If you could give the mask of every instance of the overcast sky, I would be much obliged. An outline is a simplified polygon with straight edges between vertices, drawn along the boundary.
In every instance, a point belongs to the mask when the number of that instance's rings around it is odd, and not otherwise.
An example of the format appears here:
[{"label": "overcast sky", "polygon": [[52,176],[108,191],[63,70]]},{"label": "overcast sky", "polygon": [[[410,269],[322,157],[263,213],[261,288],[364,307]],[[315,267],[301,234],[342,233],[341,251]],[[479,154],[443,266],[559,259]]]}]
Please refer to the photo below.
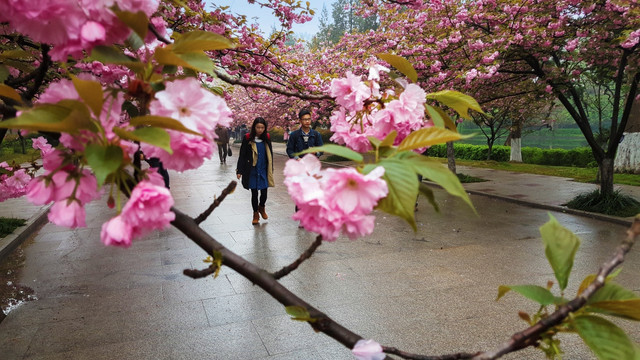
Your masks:
[{"label": "overcast sky", "polygon": [[[257,18],[261,29],[266,34],[270,33],[272,27],[278,24],[278,22],[268,9],[265,9],[256,4],[250,4],[245,0],[207,0],[206,2],[210,4],[215,4],[219,6],[229,6],[230,12],[247,15],[248,19]],[[312,20],[303,24],[294,24],[293,30],[298,36],[306,39],[310,39],[318,31],[320,14],[324,5],[330,15],[334,0],[307,0],[310,4],[310,8],[314,10],[315,14]]]}]

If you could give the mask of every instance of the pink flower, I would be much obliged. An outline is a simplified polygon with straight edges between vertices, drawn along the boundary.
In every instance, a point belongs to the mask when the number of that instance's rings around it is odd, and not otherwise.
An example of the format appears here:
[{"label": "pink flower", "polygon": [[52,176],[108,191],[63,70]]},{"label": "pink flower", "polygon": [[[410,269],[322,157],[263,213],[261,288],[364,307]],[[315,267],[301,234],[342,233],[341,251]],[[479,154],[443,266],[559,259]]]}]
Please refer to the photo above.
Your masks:
[{"label": "pink flower", "polygon": [[151,101],[150,108],[150,114],[171,117],[180,121],[189,129],[200,132],[205,136],[214,136],[214,130],[217,125],[228,127],[231,122],[231,111],[221,97],[215,95],[202,87],[199,81],[194,78],[187,78],[180,80],[176,80],[166,84],[166,89],[155,94],[156,100]]},{"label": "pink flower", "polygon": [[32,140],[32,147],[41,151],[42,156],[46,156],[47,155],[54,150],[53,149],[53,148],[42,135],[39,137]]},{"label": "pink flower", "polygon": [[105,29],[103,25],[94,21],[88,21],[83,25],[82,25],[80,34],[83,41],[88,44],[95,42],[105,41],[106,36]]},{"label": "pink flower", "polygon": [[113,218],[102,226],[101,237],[102,242],[106,245],[111,245],[128,247],[131,243],[132,239],[140,237],[155,229],[163,229],[169,226],[171,221],[175,220],[175,214],[169,211],[174,202],[168,189],[161,185],[156,185],[149,181],[145,180],[137,184],[132,192],[129,200],[122,210],[121,214]]},{"label": "pink flower", "polygon": [[339,209],[342,213],[349,214],[355,213],[360,214],[369,214],[377,204],[378,200],[386,196],[388,192],[387,183],[380,178],[384,175],[384,168],[379,166],[366,175],[362,175],[353,168],[335,169],[327,169],[324,176],[327,184],[324,188],[327,198],[328,206]]},{"label": "pink flower", "polygon": [[352,354],[359,360],[381,360],[385,358],[385,354],[380,344],[372,340],[364,340],[362,339],[357,342],[352,350]]},{"label": "pink flower", "polygon": [[371,91],[368,86],[363,83],[358,76],[356,76],[349,71],[346,72],[346,78],[338,79],[332,79],[330,87],[330,95],[336,98],[336,102],[347,109],[348,111],[353,112],[362,110],[364,105],[364,100],[368,99],[371,95]]},{"label": "pink flower", "polygon": [[149,229],[163,229],[169,226],[170,222],[174,220],[175,216],[170,210],[174,203],[169,190],[162,186],[158,186],[146,181],[142,181],[136,185],[131,194],[131,197],[122,210],[122,215],[132,226]]},{"label": "pink flower", "polygon": [[157,157],[162,161],[165,168],[182,172],[183,171],[198,168],[203,164],[205,158],[210,158],[215,148],[215,143],[211,140],[207,138],[172,130],[168,130],[171,140],[170,145],[173,152],[171,155],[166,150],[144,143],[141,144],[142,150],[147,157]]},{"label": "pink flower", "polygon": [[82,176],[79,178],[78,185],[76,189],[75,197],[79,200],[84,204],[89,202],[100,197],[100,194],[98,190],[97,179],[89,170],[85,169],[82,172]]},{"label": "pink flower", "polygon": [[368,215],[377,204],[379,200],[387,195],[388,191],[387,183],[380,177],[384,174],[384,168],[378,167],[365,176],[350,168],[321,170],[319,160],[310,154],[298,161],[293,159],[288,161],[285,167],[285,184],[290,195],[299,209],[293,216],[307,230],[321,234],[325,241],[334,241],[342,231],[351,239],[370,234],[373,230],[375,223],[375,217]]},{"label": "pink flower", "polygon": [[56,201],[50,209],[48,216],[49,220],[57,225],[71,228],[82,227],[86,227],[85,218],[85,210],[79,201],[74,200],[70,201],[64,200]]},{"label": "pink flower", "polygon": [[54,186],[50,183],[48,187],[43,177],[38,177],[31,180],[27,187],[27,191],[26,195],[28,200],[32,203],[36,205],[43,205],[53,201],[54,190]]},{"label": "pink flower", "polygon": [[128,247],[131,245],[133,229],[131,225],[128,222],[124,221],[122,216],[118,215],[102,225],[101,232],[101,241],[107,246],[117,246]]}]

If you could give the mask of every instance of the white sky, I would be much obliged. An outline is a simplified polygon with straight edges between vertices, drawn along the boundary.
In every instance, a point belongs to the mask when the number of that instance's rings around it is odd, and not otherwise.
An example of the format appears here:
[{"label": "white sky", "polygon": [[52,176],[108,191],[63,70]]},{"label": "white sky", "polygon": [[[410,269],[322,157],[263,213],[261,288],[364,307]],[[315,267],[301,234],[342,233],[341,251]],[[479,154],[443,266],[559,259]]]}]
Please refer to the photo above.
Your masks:
[{"label": "white sky", "polygon": [[[266,34],[270,33],[272,27],[278,24],[278,22],[268,9],[262,8],[256,4],[250,4],[245,0],[205,0],[209,4],[215,4],[219,6],[230,6],[229,11],[240,14],[247,15],[248,20],[252,20],[257,17],[257,22],[260,26],[261,30]],[[303,24],[294,24],[292,29],[299,38],[310,39],[314,34],[318,32],[319,23],[319,19],[324,5],[327,9],[330,18],[333,0],[302,0],[302,4],[306,1],[310,2],[310,8],[314,10],[315,14],[312,20]]]}]

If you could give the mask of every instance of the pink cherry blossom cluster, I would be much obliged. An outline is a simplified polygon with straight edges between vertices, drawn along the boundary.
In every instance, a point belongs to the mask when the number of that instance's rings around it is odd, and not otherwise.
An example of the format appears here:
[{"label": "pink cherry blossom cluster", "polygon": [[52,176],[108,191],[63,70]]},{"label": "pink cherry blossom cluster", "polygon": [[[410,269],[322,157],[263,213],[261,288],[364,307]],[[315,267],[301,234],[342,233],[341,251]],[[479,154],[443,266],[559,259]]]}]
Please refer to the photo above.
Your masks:
[{"label": "pink cherry blossom cluster", "polygon": [[0,162],[0,202],[4,201],[8,199],[23,196],[26,192],[27,186],[32,177],[26,172],[26,170],[19,167],[12,167],[6,162]]},{"label": "pink cherry blossom cluster", "polygon": [[171,140],[171,148],[174,153],[170,154],[165,150],[148,144],[141,144],[142,150],[147,157],[158,157],[163,163],[166,168],[181,171],[197,168],[203,164],[205,158],[210,158],[216,147],[215,141],[216,137],[214,130],[217,125],[226,127],[230,126],[232,119],[232,113],[224,100],[203,88],[197,79],[191,78],[186,78],[167,83],[165,90],[156,93],[155,98],[150,105],[150,113],[154,115],[170,117],[178,120],[190,130],[198,132],[203,136],[195,135],[173,130],[168,130]]},{"label": "pink cherry blossom cluster", "polygon": [[365,176],[352,168],[322,170],[320,162],[314,155],[310,154],[298,160],[291,159],[286,163],[284,173],[286,178],[284,182],[290,195],[299,209],[293,216],[307,230],[321,234],[324,240],[333,241],[343,232],[351,239],[370,234],[373,230],[375,223],[374,215],[369,215],[380,199],[384,198],[388,192],[387,184],[382,178],[384,171],[384,167],[378,167]]},{"label": "pink cherry blossom cluster", "polygon": [[108,45],[125,40],[132,31],[122,23],[112,11],[112,7],[117,5],[120,10],[134,12],[143,11],[148,17],[158,9],[158,0],[109,0],[105,1],[91,0],[66,0],[24,1],[6,0],[0,2],[0,20],[9,23],[12,28],[36,41],[54,45],[50,55],[55,60],[64,61],[69,54],[78,59],[83,55],[83,51],[89,50],[98,45]]},{"label": "pink cherry blossom cluster", "polygon": [[397,80],[403,91],[397,96],[391,91],[381,93],[379,83],[374,79],[379,78],[379,71],[385,68],[377,66],[371,69],[368,84],[364,83],[360,78],[347,71],[346,78],[331,80],[330,93],[341,107],[333,112],[331,119],[331,129],[334,133],[331,140],[337,143],[344,144],[355,151],[364,152],[371,150],[369,135],[381,140],[394,131],[398,132],[394,142],[396,146],[413,131],[433,126],[433,122],[425,120],[425,110],[426,94],[422,88],[415,84],[410,84],[406,81],[401,79]]},{"label": "pink cherry blossom cluster", "polygon": [[161,230],[170,226],[170,222],[174,220],[175,214],[170,210],[174,203],[174,201],[168,189],[163,186],[162,180],[158,175],[154,175],[151,180],[142,181],[136,185],[132,192],[129,200],[123,208],[121,213],[107,222],[103,224],[101,231],[101,240],[105,245],[109,245],[127,247],[131,245],[132,239],[141,237],[156,229]]}]

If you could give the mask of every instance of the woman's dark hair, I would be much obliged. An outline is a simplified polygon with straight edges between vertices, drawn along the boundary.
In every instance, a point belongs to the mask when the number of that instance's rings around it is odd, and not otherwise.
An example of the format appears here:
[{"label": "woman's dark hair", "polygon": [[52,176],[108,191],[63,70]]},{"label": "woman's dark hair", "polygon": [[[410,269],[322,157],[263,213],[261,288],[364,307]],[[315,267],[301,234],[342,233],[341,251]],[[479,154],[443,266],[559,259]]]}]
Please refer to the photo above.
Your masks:
[{"label": "woman's dark hair", "polygon": [[249,139],[252,140],[256,137],[256,131],[255,129],[257,124],[262,124],[265,126],[265,130],[259,137],[261,140],[266,141],[267,139],[267,123],[265,119],[261,117],[257,117],[253,122],[250,133]]}]

